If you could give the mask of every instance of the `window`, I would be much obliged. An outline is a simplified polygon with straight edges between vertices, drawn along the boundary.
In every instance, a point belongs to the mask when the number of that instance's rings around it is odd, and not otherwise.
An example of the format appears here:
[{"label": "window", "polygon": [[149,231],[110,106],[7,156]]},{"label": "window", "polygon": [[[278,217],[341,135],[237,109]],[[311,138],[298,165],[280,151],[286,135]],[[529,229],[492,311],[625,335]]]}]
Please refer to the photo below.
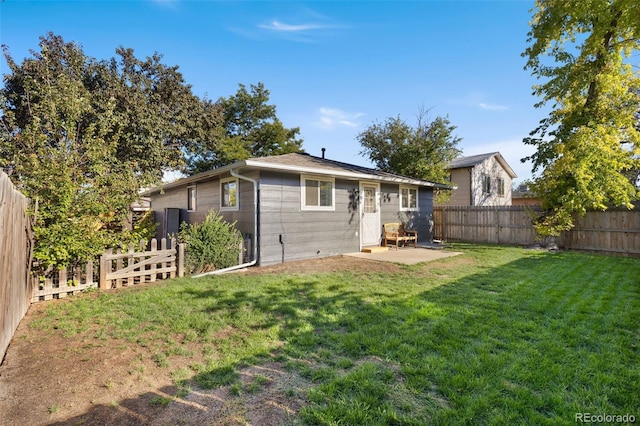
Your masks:
[{"label": "window", "polygon": [[491,190],[491,179],[489,175],[483,174],[482,177],[482,192],[488,194],[490,194]]},{"label": "window", "polygon": [[187,188],[187,210],[190,211],[196,211],[196,187],[194,186],[190,186],[188,187]]},{"label": "window", "polygon": [[228,179],[226,180],[221,180],[220,187],[221,185],[221,210],[238,210],[238,179]]},{"label": "window", "polygon": [[417,203],[418,189],[409,187],[400,187],[400,211],[406,211],[417,210]]},{"label": "window", "polygon": [[497,183],[498,194],[499,196],[504,197],[505,195],[505,183],[504,179],[500,178],[498,178]]},{"label": "window", "polygon": [[376,213],[376,187],[364,186],[363,207],[363,213]]},{"label": "window", "polygon": [[335,181],[333,179],[302,176],[301,178],[302,198],[302,210],[334,210],[334,185]]}]

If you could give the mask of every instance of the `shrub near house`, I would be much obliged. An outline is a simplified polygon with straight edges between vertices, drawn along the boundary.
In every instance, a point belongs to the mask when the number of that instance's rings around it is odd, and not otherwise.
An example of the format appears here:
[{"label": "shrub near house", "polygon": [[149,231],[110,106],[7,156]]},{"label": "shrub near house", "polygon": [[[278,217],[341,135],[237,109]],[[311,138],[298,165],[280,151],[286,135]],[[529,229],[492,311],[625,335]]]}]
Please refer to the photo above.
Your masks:
[{"label": "shrub near house", "polygon": [[239,255],[239,248],[242,241],[242,235],[235,227],[235,222],[231,223],[227,222],[215,211],[211,209],[202,223],[189,224],[185,222],[182,223],[179,235],[179,241],[186,243],[185,266],[188,274],[196,274],[229,267],[237,264]]}]

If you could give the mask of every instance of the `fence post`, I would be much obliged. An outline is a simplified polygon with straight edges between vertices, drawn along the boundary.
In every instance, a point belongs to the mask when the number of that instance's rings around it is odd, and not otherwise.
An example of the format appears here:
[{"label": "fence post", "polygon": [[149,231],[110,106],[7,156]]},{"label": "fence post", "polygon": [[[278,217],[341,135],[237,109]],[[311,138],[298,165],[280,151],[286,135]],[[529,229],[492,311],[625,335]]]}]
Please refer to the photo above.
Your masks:
[{"label": "fence post", "polygon": [[[162,238],[161,241],[161,249],[162,251],[167,250],[167,242],[166,238]],[[162,279],[166,279],[168,275],[167,272],[162,272],[161,275]],[[166,262],[162,262],[161,264],[161,268],[163,269],[166,268],[167,264]]]},{"label": "fence post", "polygon": [[177,258],[177,271],[178,277],[183,277],[184,275],[184,262],[185,244],[183,243],[179,243],[177,249],[178,249]]},{"label": "fence post", "polygon": [[[134,251],[134,246],[133,244],[129,244],[128,253],[129,255],[127,259],[127,267],[132,266],[134,263],[134,255],[133,257]],[[127,280],[127,285],[130,286],[134,285],[134,277],[129,277]]]},{"label": "fence post", "polygon": [[443,206],[442,211],[441,209],[442,219],[442,230],[440,238],[440,240],[445,241],[447,241],[448,230],[447,229],[447,224],[446,217],[447,219],[446,207]]},{"label": "fence post", "polygon": [[[176,239],[172,238],[170,241],[170,249],[174,251],[173,261],[168,265],[171,267],[176,267],[177,270],[177,265],[176,259],[177,255]],[[175,270],[171,272],[170,271],[169,277],[171,278],[175,278],[176,276],[176,270]]]},{"label": "fence post", "polygon": [[100,256],[99,273],[99,287],[102,291],[103,290],[107,289],[106,281],[107,273],[107,264],[106,255],[111,254],[112,250],[111,249],[107,249],[104,254]]},{"label": "fence post", "polygon": [[[150,266],[150,282],[155,282],[157,278],[156,269],[156,265],[157,264],[153,263]],[[151,241],[151,244],[150,251],[153,252],[157,251],[157,239],[153,238]],[[152,252],[151,256],[155,255]]]},{"label": "fence post", "polygon": [[[119,271],[123,266],[123,259],[119,256],[117,260],[116,258],[116,271]],[[116,278],[118,279],[115,279],[115,288],[120,288],[122,285],[122,281],[124,281],[120,278]],[[116,254],[120,255],[122,252],[121,248],[116,249]]]},{"label": "fence post", "polygon": [[[93,261],[89,260],[86,265],[85,272],[85,284],[93,284]],[[80,283],[80,278],[79,281]]]}]

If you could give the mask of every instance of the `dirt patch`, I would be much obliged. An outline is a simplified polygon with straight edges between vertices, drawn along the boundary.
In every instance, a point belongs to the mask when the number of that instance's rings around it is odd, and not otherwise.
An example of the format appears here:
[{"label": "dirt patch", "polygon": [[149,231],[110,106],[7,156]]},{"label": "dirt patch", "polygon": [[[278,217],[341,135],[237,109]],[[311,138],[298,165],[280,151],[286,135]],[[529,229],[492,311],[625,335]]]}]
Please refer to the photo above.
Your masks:
[{"label": "dirt patch", "polygon": [[283,263],[262,267],[248,268],[237,273],[247,274],[251,275],[268,273],[273,274],[304,274],[336,272],[351,271],[349,272],[360,273],[366,272],[373,273],[393,273],[401,270],[402,266],[397,264],[372,260],[358,259],[346,256],[337,256],[322,258],[296,261]]},{"label": "dirt patch", "polygon": [[[228,425],[279,425],[292,423],[304,401],[309,384],[299,376],[286,370],[276,362],[269,362],[240,371],[242,385],[239,390],[229,386],[212,390],[203,390],[195,387],[181,392],[171,374],[178,370],[188,371],[189,365],[198,360],[187,356],[183,361],[170,359],[170,368],[154,363],[152,349],[127,342],[84,335],[65,337],[60,330],[47,331],[28,327],[30,323],[43,318],[45,307],[52,303],[73,303],[72,299],[47,302],[32,305],[13,338],[0,372],[0,425],[36,425],[65,424],[100,425],[110,424],[127,425],[178,425],[205,424]],[[403,270],[401,265],[343,257],[333,257],[292,262],[237,272],[243,274],[301,274],[349,271],[356,273],[391,273]]]}]

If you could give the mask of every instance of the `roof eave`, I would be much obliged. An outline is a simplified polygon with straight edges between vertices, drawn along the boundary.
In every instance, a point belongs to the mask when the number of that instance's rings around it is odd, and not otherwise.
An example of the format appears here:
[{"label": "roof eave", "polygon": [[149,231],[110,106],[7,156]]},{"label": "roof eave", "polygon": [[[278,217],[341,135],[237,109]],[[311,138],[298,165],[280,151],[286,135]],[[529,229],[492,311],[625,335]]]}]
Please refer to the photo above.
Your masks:
[{"label": "roof eave", "polygon": [[509,176],[513,179],[517,177],[516,173],[514,171],[509,165],[504,158],[500,153],[497,153],[496,156],[497,161],[500,163]]},{"label": "roof eave", "polygon": [[312,167],[297,166],[269,163],[261,161],[246,160],[246,165],[253,168],[291,172],[340,177],[357,180],[374,180],[383,182],[398,183],[446,189],[450,189],[450,186],[442,184],[399,176],[381,176],[373,174],[352,172]]},{"label": "roof eave", "polygon": [[223,174],[230,170],[246,166],[246,159],[241,161],[238,161],[231,164],[203,172],[167,183],[156,186],[145,191],[142,195],[150,195],[164,191],[164,190],[185,185],[196,183],[209,178]]},{"label": "roof eave", "polygon": [[448,185],[400,176],[381,176],[373,174],[331,170],[318,167],[307,167],[270,163],[262,161],[249,160],[238,161],[229,165],[207,171],[152,188],[144,192],[143,195],[151,195],[172,188],[195,183],[226,173],[232,169],[247,168],[258,170],[268,170],[338,177],[356,180],[372,180],[376,181],[436,188],[439,189],[452,189],[452,186]]}]

